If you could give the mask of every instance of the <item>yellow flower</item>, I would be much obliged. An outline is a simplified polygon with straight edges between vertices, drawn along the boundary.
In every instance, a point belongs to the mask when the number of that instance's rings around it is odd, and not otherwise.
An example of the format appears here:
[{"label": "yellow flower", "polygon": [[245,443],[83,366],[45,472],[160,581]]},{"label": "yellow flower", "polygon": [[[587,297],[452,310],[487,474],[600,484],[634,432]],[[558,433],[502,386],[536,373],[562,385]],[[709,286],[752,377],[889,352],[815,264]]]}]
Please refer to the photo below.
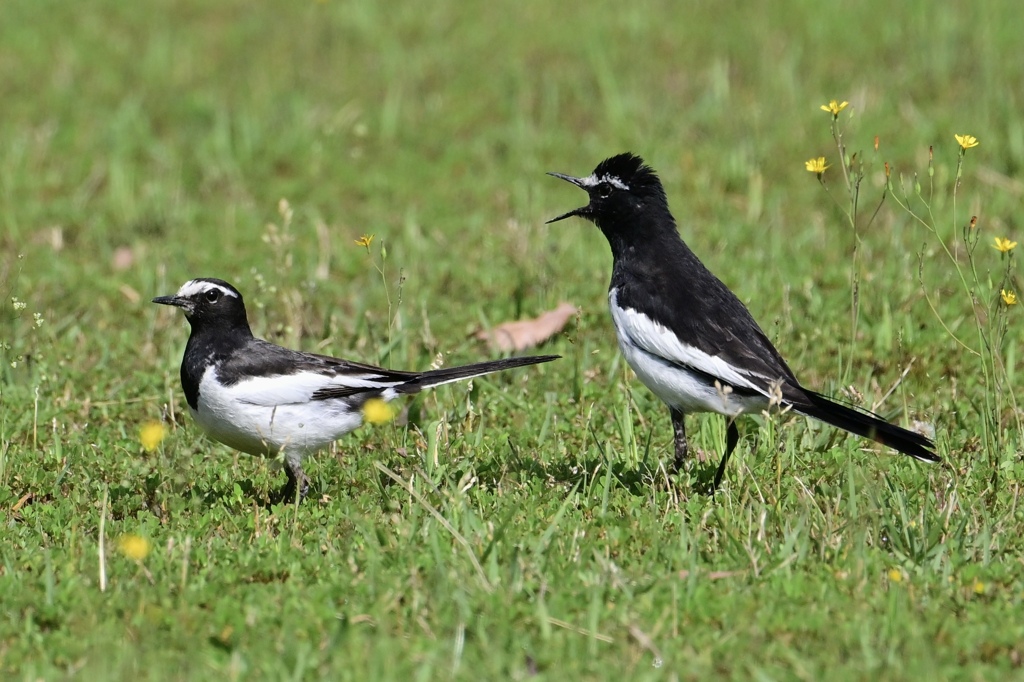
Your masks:
[{"label": "yellow flower", "polygon": [[374,239],[374,235],[368,235],[364,234],[358,239],[354,241],[356,245],[364,247],[368,249]]},{"label": "yellow flower", "polygon": [[825,157],[819,157],[817,158],[813,158],[805,162],[805,166],[807,171],[815,173],[820,177],[826,169],[830,167],[826,162]]},{"label": "yellow flower", "polygon": [[888,577],[891,582],[897,583],[902,582],[903,578],[903,574],[901,570],[897,568],[891,568],[888,572]]},{"label": "yellow flower", "polygon": [[125,556],[135,561],[140,562],[147,556],[151,549],[151,544],[147,539],[137,535],[131,534],[124,534],[119,537],[117,541],[117,545],[120,552]]},{"label": "yellow flower", "polygon": [[975,579],[973,583],[972,588],[975,594],[984,594],[986,590],[986,585],[982,582],[976,579]]},{"label": "yellow flower", "polygon": [[365,402],[363,409],[363,413],[365,420],[373,424],[383,424],[388,422],[394,417],[395,413],[394,409],[385,401],[379,398],[373,398]]},{"label": "yellow flower", "polygon": [[848,101],[844,101],[840,103],[833,99],[827,104],[820,107],[823,111],[831,113],[836,118],[840,112],[848,106]]},{"label": "yellow flower", "polygon": [[1006,238],[995,237],[993,246],[1002,253],[1006,253],[1017,247],[1017,242]]},{"label": "yellow flower", "polygon": [[955,134],[954,137],[964,151],[973,147],[978,146],[979,142],[973,135],[959,135]]},{"label": "yellow flower", "polygon": [[166,434],[166,429],[162,422],[151,421],[143,425],[140,430],[140,440],[143,447],[146,451],[154,451],[164,438]]},{"label": "yellow flower", "polygon": [[1017,294],[1013,291],[1001,290],[1000,294],[1002,300],[1007,306],[1016,305],[1018,301]]}]

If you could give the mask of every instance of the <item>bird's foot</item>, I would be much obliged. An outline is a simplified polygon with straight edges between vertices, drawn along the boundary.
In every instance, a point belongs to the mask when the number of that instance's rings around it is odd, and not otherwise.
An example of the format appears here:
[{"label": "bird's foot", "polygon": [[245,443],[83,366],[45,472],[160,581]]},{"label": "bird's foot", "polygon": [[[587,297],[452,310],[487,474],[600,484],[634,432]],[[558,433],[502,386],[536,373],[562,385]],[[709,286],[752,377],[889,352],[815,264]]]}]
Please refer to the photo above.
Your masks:
[{"label": "bird's foot", "polygon": [[300,502],[304,500],[308,493],[310,485],[310,480],[303,470],[300,464],[286,460],[285,469],[288,479],[279,494],[283,502]]},{"label": "bird's foot", "polygon": [[735,421],[729,420],[727,427],[726,449],[724,454],[716,471],[714,479],[708,494],[714,495],[720,485],[724,475],[726,466],[729,459],[738,442],[739,436],[738,429],[735,424]]},{"label": "bird's foot", "polygon": [[671,409],[670,411],[674,437],[674,457],[671,468],[671,473],[677,474],[681,471],[688,457],[688,442],[686,437],[684,415],[681,411]]}]

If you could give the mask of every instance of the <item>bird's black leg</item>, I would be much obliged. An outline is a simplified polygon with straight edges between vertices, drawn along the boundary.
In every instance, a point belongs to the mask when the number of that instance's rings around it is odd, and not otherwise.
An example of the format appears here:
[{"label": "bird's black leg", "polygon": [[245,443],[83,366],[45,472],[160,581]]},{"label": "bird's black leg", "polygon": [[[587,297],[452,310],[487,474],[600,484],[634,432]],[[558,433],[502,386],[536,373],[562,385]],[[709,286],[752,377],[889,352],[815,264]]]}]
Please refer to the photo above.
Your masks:
[{"label": "bird's black leg", "polygon": [[296,492],[298,492],[300,502],[305,499],[309,488],[309,480],[302,468],[300,462],[285,458],[285,470],[288,480],[281,492],[283,501],[288,502],[295,502]]},{"label": "bird's black leg", "polygon": [[726,465],[728,460],[738,441],[739,436],[737,427],[734,419],[730,419],[727,425],[727,436],[726,449],[721,461],[716,472],[712,489],[712,493],[718,488],[724,475]]},{"label": "bird's black leg", "polygon": [[675,473],[680,471],[688,455],[688,444],[685,429],[685,416],[683,412],[674,408],[670,408],[670,412],[674,435],[674,441],[675,451],[672,472]]}]

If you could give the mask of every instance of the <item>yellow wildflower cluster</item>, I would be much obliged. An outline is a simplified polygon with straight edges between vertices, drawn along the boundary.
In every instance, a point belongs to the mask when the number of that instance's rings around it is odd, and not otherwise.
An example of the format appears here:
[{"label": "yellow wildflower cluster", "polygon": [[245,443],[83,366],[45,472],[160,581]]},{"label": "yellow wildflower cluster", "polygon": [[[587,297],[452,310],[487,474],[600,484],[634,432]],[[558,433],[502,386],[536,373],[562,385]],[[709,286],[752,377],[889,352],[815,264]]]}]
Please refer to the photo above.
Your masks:
[{"label": "yellow wildflower cluster", "polygon": [[143,425],[140,430],[140,441],[144,449],[149,452],[155,450],[163,440],[166,434],[166,429],[162,422],[151,421]]},{"label": "yellow wildflower cluster", "polygon": [[818,157],[816,158],[812,158],[805,162],[805,166],[807,171],[814,173],[820,178],[826,169],[830,167],[826,162],[825,157]]},{"label": "yellow wildflower cluster", "polygon": [[151,544],[146,538],[132,534],[126,534],[119,537],[117,541],[118,550],[125,556],[137,562],[141,562],[147,556],[151,549]]},{"label": "yellow wildflower cluster", "polygon": [[363,415],[366,421],[372,424],[383,424],[388,422],[394,417],[395,413],[394,409],[385,400],[378,398],[367,400],[363,407]]},{"label": "yellow wildflower cluster", "polygon": [[963,150],[966,150],[978,146],[979,142],[976,137],[967,134],[963,135],[954,134],[955,139]]},{"label": "yellow wildflower cluster", "polygon": [[823,111],[831,113],[834,117],[838,117],[838,114],[848,106],[848,101],[844,101],[840,103],[833,99],[828,104],[822,105],[820,107]]},{"label": "yellow wildflower cluster", "polygon": [[1014,249],[1017,245],[1017,242],[1006,238],[995,237],[993,245],[996,249],[1002,253],[1007,253]]}]

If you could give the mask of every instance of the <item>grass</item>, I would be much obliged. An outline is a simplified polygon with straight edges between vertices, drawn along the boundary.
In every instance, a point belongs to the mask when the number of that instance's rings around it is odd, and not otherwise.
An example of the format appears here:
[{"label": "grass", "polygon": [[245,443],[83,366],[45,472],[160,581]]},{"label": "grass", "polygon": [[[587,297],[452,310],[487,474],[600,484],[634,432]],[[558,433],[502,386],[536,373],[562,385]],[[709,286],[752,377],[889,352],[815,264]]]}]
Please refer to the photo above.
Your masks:
[{"label": "grass", "polygon": [[[1011,398],[1020,366],[1020,309],[986,300],[1007,262],[988,246],[994,237],[1018,238],[1024,127],[1020,121],[1017,4],[1007,1],[828,6],[797,0],[762,4],[590,3],[577,9],[541,2],[382,4],[369,2],[70,4],[16,0],[0,5],[0,441],[0,674],[6,679],[223,679],[228,678],[453,679],[1003,679],[1020,674],[1023,594],[1020,414]],[[685,240],[743,298],[806,384],[836,395],[860,394],[887,416],[933,423],[944,464],[928,468],[802,419],[748,419],[723,489],[714,499],[697,493],[725,439],[720,418],[690,418],[694,446],[706,455],[671,489],[661,469],[672,447],[667,411],[630,375],[617,352],[604,298],[611,263],[601,235],[583,223],[542,224],[582,198],[543,171],[585,174],[602,158],[629,148],[661,171]],[[315,496],[301,507],[265,505],[282,474],[204,439],[185,414],[176,370],[188,331],[179,317],[146,302],[194,276],[222,276],[243,289],[256,332],[280,342],[401,368],[427,367],[439,351],[453,364],[491,356],[469,336],[481,325],[538,313],[568,299],[583,309],[579,319],[542,349],[565,356],[559,363],[435,391],[410,403],[409,426],[363,427],[308,466]],[[836,156],[823,102],[850,100],[842,119],[849,151],[881,150],[863,185],[867,214],[884,186],[883,159],[912,185],[934,144],[935,235],[889,200],[855,245],[847,218],[803,168],[806,158]],[[974,343],[992,313],[1006,333],[983,357],[994,384],[944,327]],[[970,287],[956,273],[957,235],[973,214],[980,216]],[[953,209],[950,186],[958,165],[954,133],[976,134]],[[154,452],[142,450],[140,428],[163,419],[170,432]],[[151,549],[138,561],[117,549],[121,536],[147,539]],[[858,281],[858,323],[851,339],[851,281]],[[835,167],[824,175],[834,193],[843,191]],[[375,234],[370,253],[354,241]]]}]

